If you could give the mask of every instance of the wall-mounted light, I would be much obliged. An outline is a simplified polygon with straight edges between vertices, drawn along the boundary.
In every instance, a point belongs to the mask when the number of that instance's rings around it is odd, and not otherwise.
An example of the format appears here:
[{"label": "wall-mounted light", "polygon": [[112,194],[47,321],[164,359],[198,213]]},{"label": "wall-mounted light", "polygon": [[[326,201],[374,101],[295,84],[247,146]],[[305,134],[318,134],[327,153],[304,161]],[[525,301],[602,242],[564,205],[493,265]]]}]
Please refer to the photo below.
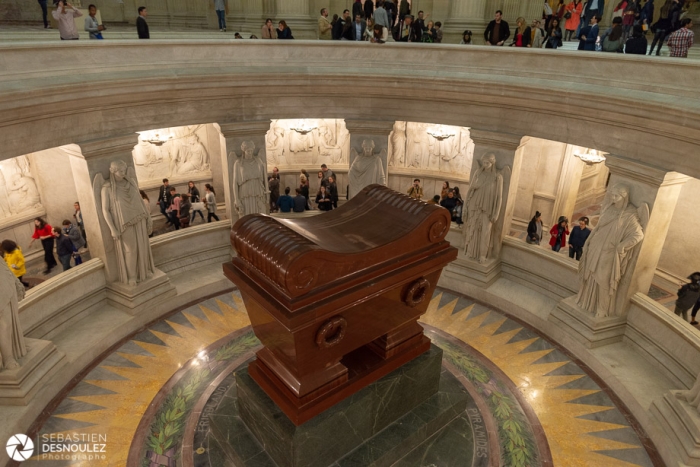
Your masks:
[{"label": "wall-mounted light", "polygon": [[588,149],[583,153],[575,152],[574,155],[579,158],[588,165],[592,165],[600,163],[605,161],[606,159],[603,153],[598,151],[594,149]]}]

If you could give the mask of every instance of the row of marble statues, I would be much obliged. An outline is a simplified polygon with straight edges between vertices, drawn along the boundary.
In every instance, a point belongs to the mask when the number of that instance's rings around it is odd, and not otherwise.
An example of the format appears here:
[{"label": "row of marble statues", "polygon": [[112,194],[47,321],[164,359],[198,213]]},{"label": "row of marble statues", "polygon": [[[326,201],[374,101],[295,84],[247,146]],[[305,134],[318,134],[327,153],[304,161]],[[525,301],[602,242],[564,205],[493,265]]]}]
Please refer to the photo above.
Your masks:
[{"label": "row of marble statues", "polygon": [[343,165],[348,163],[350,140],[350,136],[343,119],[299,119],[297,120],[273,120],[266,136],[266,151],[268,163],[277,166],[295,166],[328,164]]},{"label": "row of marble statues", "polygon": [[474,146],[468,128],[443,125],[434,125],[417,122],[409,122],[397,121],[390,136],[389,159],[388,163],[389,167],[416,169],[454,174],[468,174],[471,169]]},{"label": "row of marble statues", "polygon": [[156,130],[139,134],[138,143],[132,152],[137,176],[141,181],[158,180],[164,177],[171,177],[189,175],[210,171],[210,156],[197,131],[207,131],[203,126],[201,130],[199,125],[191,127],[180,127],[172,129]]}]

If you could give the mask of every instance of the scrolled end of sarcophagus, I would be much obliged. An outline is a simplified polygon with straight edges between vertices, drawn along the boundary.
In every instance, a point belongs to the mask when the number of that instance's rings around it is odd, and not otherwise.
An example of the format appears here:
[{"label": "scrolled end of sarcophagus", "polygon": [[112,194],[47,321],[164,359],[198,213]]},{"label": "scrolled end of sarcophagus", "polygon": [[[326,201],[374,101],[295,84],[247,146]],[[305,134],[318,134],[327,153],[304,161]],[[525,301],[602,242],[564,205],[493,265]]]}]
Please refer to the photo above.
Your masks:
[{"label": "scrolled end of sarcophagus", "polygon": [[281,219],[259,214],[244,216],[231,229],[231,242],[238,255],[224,266],[225,275],[240,288],[255,334],[265,346],[249,368],[250,374],[296,425],[300,424],[426,351],[430,344],[417,320],[426,310],[443,267],[457,257],[457,251],[445,240],[452,219],[448,210],[413,199],[380,185],[370,185],[338,209],[320,215],[296,219]]}]

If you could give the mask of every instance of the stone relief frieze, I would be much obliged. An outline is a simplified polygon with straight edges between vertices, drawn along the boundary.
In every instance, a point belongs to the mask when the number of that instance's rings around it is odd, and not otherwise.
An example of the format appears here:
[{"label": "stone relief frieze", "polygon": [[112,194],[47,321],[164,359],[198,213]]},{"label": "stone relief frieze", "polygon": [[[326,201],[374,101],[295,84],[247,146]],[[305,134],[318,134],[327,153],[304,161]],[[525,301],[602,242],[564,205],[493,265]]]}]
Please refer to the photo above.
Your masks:
[{"label": "stone relief frieze", "polygon": [[132,152],[134,161],[136,174],[140,182],[159,181],[164,178],[192,176],[199,174],[208,174],[210,170],[210,151],[206,148],[208,125],[192,125],[180,127],[145,131],[139,133],[138,143]]},{"label": "stone relief frieze", "polygon": [[325,164],[336,167],[348,165],[350,149],[350,136],[343,119],[294,119],[290,120],[273,120],[270,129],[266,135],[267,162],[269,170],[273,167],[294,167]]},{"label": "stone relief frieze", "polygon": [[389,160],[388,167],[411,169],[456,174],[461,174],[468,178],[473,158],[474,144],[470,137],[468,128],[443,125],[425,124],[427,123],[397,121],[390,136]]},{"label": "stone relief frieze", "polygon": [[35,180],[31,172],[30,159],[25,155],[0,162],[0,219],[7,218],[18,215],[30,210],[42,208],[40,194]]}]

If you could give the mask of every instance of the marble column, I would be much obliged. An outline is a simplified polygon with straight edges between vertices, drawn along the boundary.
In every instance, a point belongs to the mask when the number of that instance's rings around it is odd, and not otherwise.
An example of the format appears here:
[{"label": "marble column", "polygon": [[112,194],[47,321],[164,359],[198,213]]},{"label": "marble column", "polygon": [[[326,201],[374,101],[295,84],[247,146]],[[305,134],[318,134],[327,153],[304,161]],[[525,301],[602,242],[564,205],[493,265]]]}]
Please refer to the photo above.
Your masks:
[{"label": "marble column", "polygon": [[466,30],[471,30],[473,34],[472,37],[473,42],[477,44],[484,44],[483,33],[487,24],[486,17],[490,18],[494,14],[486,15],[487,0],[451,0],[450,5],[449,15],[443,26],[445,38],[442,42],[455,43],[460,43],[462,34]]},{"label": "marble column", "polygon": [[317,31],[318,25],[316,17],[319,12],[312,13],[310,10],[309,0],[276,0],[276,12],[275,27],[277,21],[284,20],[291,30],[293,35],[296,39],[318,39]]},{"label": "marble column", "polygon": [[581,182],[582,175],[585,164],[582,160],[574,155],[577,148],[571,145],[566,145],[556,192],[551,224],[556,223],[559,216],[563,215],[568,217],[571,227],[577,225],[577,219],[572,218]]},{"label": "marble column", "polygon": [[[263,0],[245,0],[245,26],[246,32],[253,34],[260,38],[260,30],[265,18],[263,11],[264,6],[263,4]],[[244,36],[244,38],[248,38],[248,36]]]},{"label": "marble column", "polygon": [[[630,304],[630,298],[638,292],[645,294],[649,291],[666,238],[669,227],[681,189],[689,177],[675,172],[670,172],[616,155],[607,155],[606,165],[611,173],[606,200],[603,205],[603,209],[620,187],[626,187],[629,191],[629,204],[635,208],[643,236],[637,245],[623,253],[621,263],[626,264],[626,268],[622,271],[614,298],[607,313],[603,313],[601,308],[597,307],[595,312],[585,310],[579,304],[578,296],[573,296],[562,300],[557,308],[549,317],[550,321],[556,322],[574,337],[588,347],[596,347],[621,340],[625,332],[627,312]],[[602,218],[597,228],[601,227]],[[585,248],[583,261],[586,255]]]},{"label": "marble column", "polygon": [[[245,19],[246,13],[246,6],[247,0],[227,0],[228,8],[226,17],[227,27],[227,31],[234,32],[239,32],[247,27]],[[255,34],[259,34],[259,29],[256,33]]]},{"label": "marble column", "polygon": [[[380,157],[382,161],[382,166],[384,173],[384,184],[386,185],[388,178],[388,159],[387,155],[389,143],[389,135],[393,131],[394,121],[376,121],[354,120],[345,120],[346,127],[350,134],[350,147],[349,166],[351,171],[356,156],[362,157],[363,150],[362,146],[364,140],[372,140],[374,143],[374,154]],[[361,187],[349,187],[350,198],[355,193],[363,188]],[[350,179],[350,172],[348,176]]]},{"label": "marble column", "polygon": [[[115,243],[107,226],[103,219],[102,205],[96,194],[100,188],[95,186],[98,173],[107,182],[110,178],[109,166],[114,161],[122,161],[133,171],[134,165],[132,151],[137,142],[138,135],[134,133],[126,136],[88,141],[61,147],[62,152],[68,154],[82,213],[86,234],[89,240],[91,258],[99,258],[104,262],[107,287],[107,297],[113,305],[131,314],[136,314],[146,309],[154,299],[162,300],[164,294],[174,294],[175,290],[165,274],[153,266],[151,276],[132,285],[120,281],[120,268]],[[145,251],[138,249],[139,257],[145,258],[152,257],[149,241],[145,246]]]},{"label": "marble column", "polygon": [[[255,145],[255,151],[262,161],[267,171],[266,145],[266,134],[270,128],[270,120],[254,122],[226,123],[219,124],[221,134],[225,140],[225,150],[222,151],[222,167],[224,167],[224,187],[223,192],[226,205],[226,213],[232,224],[236,222],[239,217],[234,206],[233,179],[233,167],[236,159],[242,156],[241,146],[244,141],[252,141]],[[267,177],[264,182],[267,187]]]}]

